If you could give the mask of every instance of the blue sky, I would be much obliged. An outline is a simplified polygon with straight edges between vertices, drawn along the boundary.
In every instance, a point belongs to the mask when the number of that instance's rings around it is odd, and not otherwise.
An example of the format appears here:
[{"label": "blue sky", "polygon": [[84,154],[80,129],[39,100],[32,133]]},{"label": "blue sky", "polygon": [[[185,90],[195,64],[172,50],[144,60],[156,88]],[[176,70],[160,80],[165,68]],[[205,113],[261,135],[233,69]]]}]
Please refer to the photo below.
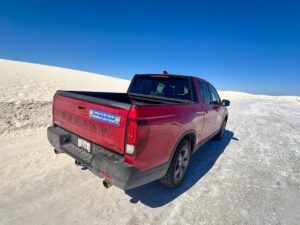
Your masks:
[{"label": "blue sky", "polygon": [[31,62],[94,72],[129,79],[136,73],[159,73],[166,69],[169,73],[197,75],[210,81],[220,90],[233,90],[276,95],[300,95],[300,1],[211,1],[175,1],[141,1],[87,1],[15,1],[1,1],[0,16],[0,58]]}]

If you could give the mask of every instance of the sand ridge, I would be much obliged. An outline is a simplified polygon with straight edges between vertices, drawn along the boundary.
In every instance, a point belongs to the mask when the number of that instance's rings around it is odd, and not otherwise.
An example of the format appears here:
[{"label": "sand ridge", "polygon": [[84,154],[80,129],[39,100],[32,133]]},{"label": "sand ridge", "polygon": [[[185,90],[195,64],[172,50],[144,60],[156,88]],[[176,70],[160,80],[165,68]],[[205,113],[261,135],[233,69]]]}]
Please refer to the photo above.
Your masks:
[{"label": "sand ridge", "polygon": [[103,75],[62,68],[37,64],[20,62],[0,59],[0,108],[1,112],[0,117],[0,136],[12,136],[14,133],[19,134],[26,131],[27,132],[41,128],[51,124],[51,108],[53,95],[58,89],[69,90],[101,91],[120,92],[126,92],[129,84],[128,80],[115,78]]},{"label": "sand ridge", "polygon": [[128,80],[120,79],[98,74],[57,67],[28,63],[6,60],[0,60],[0,102],[18,102],[27,100],[32,101],[51,101],[54,94],[58,89],[71,90],[101,91],[105,92],[109,91],[116,92],[124,92],[128,89],[129,82]]}]

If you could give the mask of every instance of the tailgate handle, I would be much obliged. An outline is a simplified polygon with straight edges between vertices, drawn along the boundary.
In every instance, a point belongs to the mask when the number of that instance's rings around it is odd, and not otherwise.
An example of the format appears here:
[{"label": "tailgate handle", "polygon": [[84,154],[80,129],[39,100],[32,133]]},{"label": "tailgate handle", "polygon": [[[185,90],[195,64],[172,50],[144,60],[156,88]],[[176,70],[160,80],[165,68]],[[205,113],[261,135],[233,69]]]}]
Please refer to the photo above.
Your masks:
[{"label": "tailgate handle", "polygon": [[81,106],[78,106],[78,109],[83,110],[85,110],[85,107]]}]

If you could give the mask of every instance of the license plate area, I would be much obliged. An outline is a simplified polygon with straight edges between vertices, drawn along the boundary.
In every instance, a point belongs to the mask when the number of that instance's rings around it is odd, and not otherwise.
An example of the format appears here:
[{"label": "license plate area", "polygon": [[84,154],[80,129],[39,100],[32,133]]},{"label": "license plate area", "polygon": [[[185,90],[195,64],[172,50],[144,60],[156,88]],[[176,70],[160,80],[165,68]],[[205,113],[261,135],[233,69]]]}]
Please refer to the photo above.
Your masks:
[{"label": "license plate area", "polygon": [[77,143],[79,148],[81,148],[81,149],[86,151],[90,153],[91,145],[91,143],[83,139],[79,138],[78,139],[78,143]]}]

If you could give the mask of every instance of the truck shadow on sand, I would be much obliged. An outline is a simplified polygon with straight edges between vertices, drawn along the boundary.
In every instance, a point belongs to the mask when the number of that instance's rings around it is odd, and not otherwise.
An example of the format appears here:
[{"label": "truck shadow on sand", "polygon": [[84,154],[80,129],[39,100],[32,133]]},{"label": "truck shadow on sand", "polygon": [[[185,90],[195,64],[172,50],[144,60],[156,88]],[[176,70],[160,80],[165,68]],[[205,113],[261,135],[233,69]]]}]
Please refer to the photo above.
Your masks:
[{"label": "truck shadow on sand", "polygon": [[216,141],[212,140],[208,142],[197,150],[193,156],[191,160],[189,169],[185,179],[183,183],[179,187],[172,189],[166,187],[162,185],[157,181],[152,182],[143,186],[128,190],[124,192],[131,197],[130,203],[135,203],[140,202],[152,208],[160,207],[172,201],[182,194],[187,191],[195,184],[200,181],[203,176],[213,167],[216,161],[219,157],[224,151],[232,139],[238,141],[238,139],[234,137],[234,133],[230,131],[226,130],[224,134],[224,139],[221,141]]}]

